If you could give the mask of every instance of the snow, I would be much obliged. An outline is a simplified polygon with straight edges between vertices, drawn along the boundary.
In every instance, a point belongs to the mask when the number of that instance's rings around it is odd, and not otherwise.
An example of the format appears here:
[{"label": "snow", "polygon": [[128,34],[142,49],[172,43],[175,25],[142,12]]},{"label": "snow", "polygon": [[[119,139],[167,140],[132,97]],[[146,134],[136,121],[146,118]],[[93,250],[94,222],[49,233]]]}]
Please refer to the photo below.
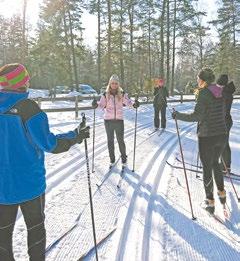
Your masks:
[{"label": "snow", "polygon": [[28,88],[30,89],[28,89],[29,93],[29,97],[32,98],[47,97],[49,96],[49,91],[47,90],[41,90]]},{"label": "snow", "polygon": [[[171,118],[170,111],[167,109],[167,128],[159,137],[157,133],[149,135],[153,128],[153,111],[152,104],[140,106],[138,110],[138,123],[135,172],[132,173],[135,109],[125,108],[125,139],[128,156],[128,166],[126,170],[121,189],[117,189],[121,171],[120,159],[100,189],[95,185],[102,180],[108,171],[109,159],[104,124],[101,110],[96,110],[96,129],[94,173],[91,172],[91,185],[93,196],[93,203],[97,238],[100,239],[108,231],[116,225],[118,229],[98,248],[99,260],[111,261],[116,260],[120,261],[203,260],[240,260],[240,225],[238,204],[230,181],[225,178],[225,185],[227,192],[227,204],[230,210],[230,218],[232,229],[230,230],[207,215],[200,205],[204,197],[202,177],[197,178],[194,172],[187,172],[188,179],[194,215],[197,219],[193,221],[186,186],[185,177],[182,170],[173,169],[166,164],[166,160],[173,164],[182,166],[175,158],[181,158],[176,131],[175,123]],[[46,261],[77,261],[79,257],[93,245],[93,241],[84,144],[79,144],[72,147],[68,152],[60,154],[46,154],[47,183],[45,212],[46,216],[47,245],[54,241],[64,231],[69,228],[78,220],[77,226],[56,245],[47,255]],[[197,146],[196,123],[178,122],[179,126],[185,162],[197,163]],[[240,174],[239,156],[240,142],[239,128],[240,123],[239,118],[240,102],[235,99],[232,112],[234,122],[230,136],[232,151],[232,171]],[[48,113],[51,130],[55,133],[65,132],[77,127],[81,119],[76,120],[73,112]],[[16,261],[23,261],[27,260],[26,228],[21,214],[19,213],[15,228],[13,244]],[[182,103],[169,104],[177,110],[186,112],[192,110],[194,103]],[[43,109],[58,106],[66,107],[70,104],[66,102],[42,103]],[[88,150],[90,169],[92,171],[92,135],[88,142]],[[93,110],[85,111],[87,118],[87,122],[92,128],[93,120]],[[222,217],[222,209],[216,195],[216,213]],[[240,193],[240,181],[233,180],[237,193]],[[84,260],[95,260],[95,254],[93,250]],[[119,155],[117,143],[115,144],[116,156]]]}]

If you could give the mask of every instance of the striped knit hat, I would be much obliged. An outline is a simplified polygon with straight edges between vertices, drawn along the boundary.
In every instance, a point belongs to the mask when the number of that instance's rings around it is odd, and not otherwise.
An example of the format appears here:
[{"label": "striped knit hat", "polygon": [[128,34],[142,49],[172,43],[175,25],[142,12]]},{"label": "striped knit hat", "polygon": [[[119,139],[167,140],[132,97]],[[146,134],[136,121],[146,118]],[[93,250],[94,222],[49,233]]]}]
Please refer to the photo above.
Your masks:
[{"label": "striped knit hat", "polygon": [[1,89],[6,90],[18,91],[22,91],[21,88],[24,87],[26,88],[26,83],[28,83],[30,79],[30,77],[25,67],[21,64],[16,63],[14,64],[8,64],[0,68],[0,85]]}]

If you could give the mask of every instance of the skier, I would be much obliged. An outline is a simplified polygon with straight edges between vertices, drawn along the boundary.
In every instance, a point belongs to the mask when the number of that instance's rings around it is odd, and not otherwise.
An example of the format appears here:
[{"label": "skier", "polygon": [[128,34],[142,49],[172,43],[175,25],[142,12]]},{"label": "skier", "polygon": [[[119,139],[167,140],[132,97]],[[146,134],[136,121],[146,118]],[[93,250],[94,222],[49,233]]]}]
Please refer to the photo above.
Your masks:
[{"label": "skier", "polygon": [[167,101],[166,97],[169,97],[168,91],[166,87],[164,85],[164,79],[160,79],[162,78],[158,79],[155,79],[154,96],[153,104],[154,108],[154,122],[155,130],[158,130],[159,128],[160,123],[159,114],[161,110],[161,128],[165,129],[166,127],[166,113]]},{"label": "skier", "polygon": [[218,163],[226,142],[227,134],[227,130],[225,120],[225,106],[223,96],[223,88],[213,83],[215,79],[215,77],[212,70],[208,68],[204,68],[199,73],[197,77],[198,84],[198,88],[196,93],[197,99],[194,112],[189,114],[177,112],[178,111],[173,112],[172,117],[181,120],[189,122],[198,122],[198,127],[197,127],[199,150],[201,160],[203,168],[203,180],[206,197],[204,208],[211,214],[213,214],[215,210],[215,205],[213,193],[213,181],[212,172],[213,172],[218,191],[218,195],[221,203],[224,205],[226,202],[226,193],[224,186],[223,174]]},{"label": "skier", "polygon": [[[228,83],[228,75],[226,74],[222,74],[217,81],[217,84],[223,88],[223,94],[225,102],[226,110],[226,114],[225,119],[227,127],[227,139],[225,147],[223,152],[222,155],[223,160],[226,165],[230,174],[231,171],[231,151],[229,143],[229,137],[231,128],[233,123],[230,111],[231,111],[231,109],[233,98],[233,94],[235,91],[235,86],[233,82]],[[224,167],[224,165],[222,162],[222,166],[221,166],[224,173],[225,175],[226,173],[226,171]]]},{"label": "skier", "polygon": [[68,150],[72,145],[83,142],[82,140],[89,137],[89,126],[82,129],[76,129],[63,134],[55,135],[50,132],[47,115],[40,109],[36,103],[28,98],[28,90],[30,77],[26,69],[22,64],[8,64],[0,68],[0,145],[0,163],[1,167],[0,174],[0,260],[9,261],[14,261],[14,257],[12,249],[12,237],[18,209],[20,207],[27,227],[28,239],[28,253],[31,261],[45,261],[45,255],[46,235],[44,221],[45,217],[44,212],[46,180],[45,176],[44,155],[44,151],[52,153],[60,153]]},{"label": "skier", "polygon": [[126,148],[124,140],[124,131],[123,110],[123,106],[127,106],[131,107],[132,106],[135,108],[139,107],[139,102],[137,101],[134,103],[129,99],[127,94],[124,92],[120,86],[119,77],[114,73],[110,78],[106,91],[101,97],[99,102],[93,99],[92,106],[94,108],[100,107],[98,108],[104,109],[104,122],[107,136],[109,156],[110,158],[110,169],[114,164],[116,159],[114,150],[114,132],[115,132],[119,147],[123,167],[125,167],[127,162]]}]

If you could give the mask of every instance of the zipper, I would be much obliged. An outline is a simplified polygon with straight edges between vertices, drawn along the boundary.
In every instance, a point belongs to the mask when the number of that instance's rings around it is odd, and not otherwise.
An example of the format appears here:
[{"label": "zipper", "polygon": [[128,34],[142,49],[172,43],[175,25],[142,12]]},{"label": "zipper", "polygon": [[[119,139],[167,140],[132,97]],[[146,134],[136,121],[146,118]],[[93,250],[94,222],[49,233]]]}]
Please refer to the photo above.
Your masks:
[{"label": "zipper", "polygon": [[[32,145],[36,152],[38,156],[38,158],[41,158],[41,152],[40,150],[32,140],[31,136],[30,135],[24,122],[22,120],[22,125],[25,131],[27,138],[28,139],[30,144]],[[21,117],[20,114],[19,116]]]},{"label": "zipper", "polygon": [[116,121],[116,108],[115,95],[113,95],[114,99],[114,118]]}]

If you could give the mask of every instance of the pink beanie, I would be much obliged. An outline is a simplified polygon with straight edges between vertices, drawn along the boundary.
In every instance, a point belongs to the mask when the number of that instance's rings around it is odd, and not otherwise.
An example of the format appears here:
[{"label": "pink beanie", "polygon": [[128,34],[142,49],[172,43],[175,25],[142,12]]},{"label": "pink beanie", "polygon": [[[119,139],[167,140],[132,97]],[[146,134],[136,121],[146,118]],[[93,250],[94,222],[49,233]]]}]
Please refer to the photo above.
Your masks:
[{"label": "pink beanie", "polygon": [[[2,89],[18,91],[17,90],[20,88],[25,86],[28,81],[29,83],[30,77],[27,70],[26,69],[22,64],[8,64],[1,68],[0,69],[0,86]],[[10,68],[13,67],[13,70],[8,70],[6,69]],[[8,72],[4,74],[4,71],[8,71]],[[1,76],[1,72],[3,72],[2,74]]]}]

